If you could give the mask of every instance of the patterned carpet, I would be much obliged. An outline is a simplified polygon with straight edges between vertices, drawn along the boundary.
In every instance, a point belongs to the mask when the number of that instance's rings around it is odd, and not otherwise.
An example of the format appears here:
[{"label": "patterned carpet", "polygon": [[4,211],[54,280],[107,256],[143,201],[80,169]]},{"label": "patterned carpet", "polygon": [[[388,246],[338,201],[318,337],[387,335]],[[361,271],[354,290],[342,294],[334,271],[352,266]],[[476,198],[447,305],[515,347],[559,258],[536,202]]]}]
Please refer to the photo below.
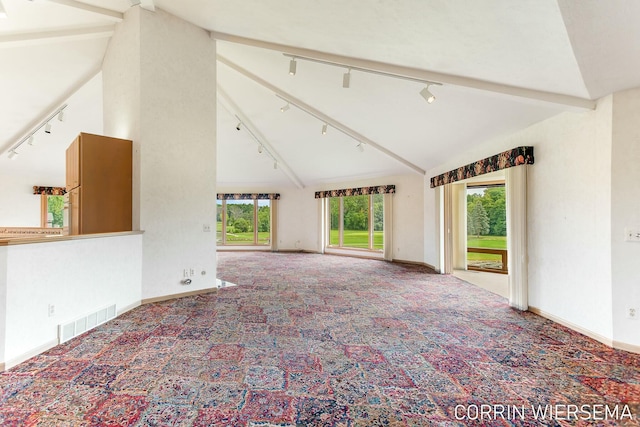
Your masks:
[{"label": "patterned carpet", "polygon": [[218,277],[240,285],[211,294],[143,306],[0,375],[0,426],[272,426],[587,425],[637,425],[640,412],[640,356],[614,350],[535,315],[511,310],[503,299],[450,276],[435,275],[422,268],[332,255],[246,253],[219,253]]}]

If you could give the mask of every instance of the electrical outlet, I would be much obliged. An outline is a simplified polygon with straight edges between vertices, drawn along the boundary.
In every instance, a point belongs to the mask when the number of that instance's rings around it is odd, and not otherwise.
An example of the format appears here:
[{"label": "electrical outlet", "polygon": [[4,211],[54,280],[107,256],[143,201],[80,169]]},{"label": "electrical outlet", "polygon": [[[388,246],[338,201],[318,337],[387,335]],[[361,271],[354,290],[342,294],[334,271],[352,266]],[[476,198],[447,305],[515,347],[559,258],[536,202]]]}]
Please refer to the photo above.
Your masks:
[{"label": "electrical outlet", "polygon": [[190,277],[195,275],[195,269],[191,268],[190,267],[189,273]]},{"label": "electrical outlet", "polygon": [[203,232],[211,232],[211,228],[210,224],[203,224]]},{"label": "electrical outlet", "polygon": [[187,268],[183,269],[183,277],[189,277],[189,270],[190,269]]},{"label": "electrical outlet", "polygon": [[638,315],[638,310],[635,308],[629,307],[631,308],[628,308],[626,313],[626,317],[630,319],[637,319]]},{"label": "electrical outlet", "polygon": [[640,230],[637,229],[625,228],[625,241],[632,242],[640,242]]},{"label": "electrical outlet", "polygon": [[51,304],[49,304],[48,307],[48,317],[53,317],[55,314],[55,305]]}]

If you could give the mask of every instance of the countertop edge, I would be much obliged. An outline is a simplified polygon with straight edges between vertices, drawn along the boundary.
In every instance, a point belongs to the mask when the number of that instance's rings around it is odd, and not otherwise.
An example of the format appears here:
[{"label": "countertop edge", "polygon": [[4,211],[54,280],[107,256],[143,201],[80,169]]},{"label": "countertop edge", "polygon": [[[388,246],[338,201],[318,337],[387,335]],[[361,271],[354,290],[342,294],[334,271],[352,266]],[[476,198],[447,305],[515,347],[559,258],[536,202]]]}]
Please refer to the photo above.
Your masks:
[{"label": "countertop edge", "polygon": [[29,244],[38,243],[45,243],[65,241],[114,237],[144,234],[144,230],[135,230],[137,231],[116,232],[78,235],[57,235],[46,237],[39,236],[37,237],[24,237],[0,238],[0,246],[8,246]]}]

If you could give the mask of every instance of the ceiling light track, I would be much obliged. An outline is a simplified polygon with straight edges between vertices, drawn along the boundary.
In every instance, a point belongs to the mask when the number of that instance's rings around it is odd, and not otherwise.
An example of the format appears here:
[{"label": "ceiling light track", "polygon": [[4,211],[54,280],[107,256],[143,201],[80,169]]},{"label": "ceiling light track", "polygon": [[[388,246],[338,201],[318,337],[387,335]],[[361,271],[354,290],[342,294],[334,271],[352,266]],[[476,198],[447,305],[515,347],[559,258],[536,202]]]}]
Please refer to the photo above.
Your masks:
[{"label": "ceiling light track", "polygon": [[40,129],[44,128],[44,132],[47,134],[50,134],[52,130],[52,126],[51,122],[57,115],[60,122],[64,121],[64,111],[67,107],[67,103],[57,109],[44,120],[36,127],[33,129],[18,142],[14,146],[9,149],[9,153],[8,157],[11,159],[15,158],[19,154],[16,150],[22,146],[26,142],[31,146],[35,145],[35,135]]},{"label": "ceiling light track", "polygon": [[309,49],[228,34],[213,31],[210,37],[214,40],[240,44],[280,52],[288,52],[288,54],[297,58],[317,58],[333,64],[348,64],[347,66],[383,71],[393,75],[411,76],[423,81],[436,81],[446,85],[463,87],[500,94],[505,96],[522,98],[569,107],[581,110],[595,110],[597,101],[572,96],[496,83],[477,79],[393,64],[340,55]]},{"label": "ceiling light track", "polygon": [[216,56],[219,63],[221,63],[250,79],[278,96],[285,101],[289,101],[294,105],[321,121],[328,124],[333,128],[338,130],[356,141],[360,141],[402,164],[408,168],[421,175],[425,175],[426,171],[418,166],[407,160],[397,154],[329,116],[325,114],[287,92],[272,84],[260,77],[243,68],[222,55],[218,54]]},{"label": "ceiling light track", "polygon": [[378,75],[382,76],[389,77],[431,85],[435,85],[442,86],[442,83],[434,81],[423,79],[377,70],[341,63],[313,58],[283,53],[284,56],[296,59],[308,61],[347,69],[348,70],[343,77],[343,87],[348,87],[349,83],[345,86],[345,80],[351,80],[347,77],[352,70]]}]

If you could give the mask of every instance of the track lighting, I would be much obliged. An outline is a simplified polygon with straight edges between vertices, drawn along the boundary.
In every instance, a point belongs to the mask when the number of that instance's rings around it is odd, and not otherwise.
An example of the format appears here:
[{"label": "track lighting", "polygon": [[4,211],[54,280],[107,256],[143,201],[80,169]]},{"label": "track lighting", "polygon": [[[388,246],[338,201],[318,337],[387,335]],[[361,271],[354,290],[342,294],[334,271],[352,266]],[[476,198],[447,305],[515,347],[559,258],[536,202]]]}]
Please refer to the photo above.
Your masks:
[{"label": "track lighting", "polygon": [[236,130],[239,131],[240,131],[241,126],[242,122],[238,122],[237,127],[236,125]]},{"label": "track lighting", "polygon": [[327,133],[327,129],[328,127],[327,123],[324,123],[322,127],[322,135],[325,135]]},{"label": "track lighting", "polygon": [[290,59],[289,70],[289,74],[293,76],[296,74],[297,65],[295,56],[294,58],[293,56],[291,60]]},{"label": "track lighting", "polygon": [[348,73],[344,73],[343,78],[343,88],[349,88],[350,86],[350,76],[351,68],[349,68],[347,72]]},{"label": "track lighting", "polygon": [[290,104],[288,101],[287,104],[280,108],[280,111],[283,113],[288,110],[289,110],[290,106]]},{"label": "track lighting", "polygon": [[64,120],[64,111],[61,111],[59,112],[57,117],[58,121],[63,122]]},{"label": "track lighting", "polygon": [[350,88],[350,74],[353,69],[361,72],[400,79],[428,85],[420,92],[425,99],[430,103],[434,102],[436,98],[428,89],[431,85],[441,86],[441,83],[407,75],[398,74],[380,69],[380,67],[376,68],[367,68],[347,63],[343,63],[303,56],[294,56],[287,53],[283,53],[284,56],[291,58],[289,70],[291,75],[295,75],[296,69],[296,60],[302,60],[332,66],[340,67],[347,70],[347,72],[343,74],[343,88]]},{"label": "track lighting", "polygon": [[64,104],[49,115],[36,127],[34,128],[28,133],[20,140],[8,150],[8,157],[11,159],[15,158],[19,153],[16,150],[20,147],[26,142],[28,145],[32,146],[36,145],[36,140],[35,142],[37,132],[44,128],[44,132],[47,134],[50,134],[52,129],[51,121],[58,115],[58,120],[63,121],[63,111],[67,106],[67,104]]},{"label": "track lighting", "polygon": [[261,154],[262,154],[263,150],[263,146],[260,144],[258,147],[258,153]]},{"label": "track lighting", "polygon": [[6,12],[4,8],[1,0],[0,1],[0,19],[6,18],[8,17]]},{"label": "track lighting", "polygon": [[427,84],[427,85],[420,93],[421,96],[430,104],[434,102],[436,98],[435,95],[432,94],[429,89],[430,84]]},{"label": "track lighting", "polygon": [[364,146],[362,142],[360,142],[357,146],[358,150],[361,152],[365,151],[364,150]]},{"label": "track lighting", "polygon": [[275,160],[273,166],[274,170],[277,169],[278,169],[278,162],[276,161]]}]

